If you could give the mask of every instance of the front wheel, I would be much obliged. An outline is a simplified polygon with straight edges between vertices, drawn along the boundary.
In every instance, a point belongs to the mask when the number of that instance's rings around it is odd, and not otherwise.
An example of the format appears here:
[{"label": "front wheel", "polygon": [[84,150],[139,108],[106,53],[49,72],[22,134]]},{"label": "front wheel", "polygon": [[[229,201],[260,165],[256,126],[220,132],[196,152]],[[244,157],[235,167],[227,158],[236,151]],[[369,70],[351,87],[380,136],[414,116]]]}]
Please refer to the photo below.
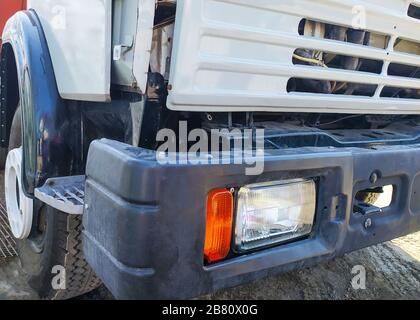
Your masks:
[{"label": "front wheel", "polygon": [[5,168],[5,164],[8,151],[8,149],[6,148],[1,148],[0,146],[0,170],[3,170]]},{"label": "front wheel", "polygon": [[[21,217],[17,214],[8,215],[15,218],[8,221],[15,226],[17,250],[22,266],[27,276],[27,282],[43,299],[69,299],[91,291],[97,288],[101,283],[84,258],[82,247],[82,217],[63,213],[36,200],[29,204],[24,202],[28,199],[23,192],[20,176],[22,171],[19,169],[22,163],[16,163],[18,154],[22,152],[21,110],[19,106],[16,112],[12,123],[9,147],[8,160],[9,164],[6,168],[5,176],[10,178],[4,182],[8,191],[5,195],[7,205],[11,210],[16,209],[15,213],[20,211],[22,218],[26,213],[26,218],[31,220],[28,231],[28,220],[15,222]],[[13,173],[16,178],[12,179]]]},{"label": "front wheel", "polygon": [[17,242],[17,249],[21,262],[22,266],[28,277],[27,282],[42,298],[54,300],[60,300],[73,298],[89,292],[97,288],[101,283],[92,270],[84,258],[82,246],[82,217],[63,213],[51,207],[44,205],[41,209],[39,214],[40,226],[38,235],[25,240]]}]

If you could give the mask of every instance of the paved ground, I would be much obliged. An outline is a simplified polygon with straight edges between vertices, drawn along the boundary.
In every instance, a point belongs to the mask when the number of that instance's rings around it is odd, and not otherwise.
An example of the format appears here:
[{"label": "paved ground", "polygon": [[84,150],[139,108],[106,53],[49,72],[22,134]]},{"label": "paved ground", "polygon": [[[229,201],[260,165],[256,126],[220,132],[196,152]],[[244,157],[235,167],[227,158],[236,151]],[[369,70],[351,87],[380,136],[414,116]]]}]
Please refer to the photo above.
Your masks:
[{"label": "paved ground", "polygon": [[[415,299],[420,300],[420,232],[394,241],[355,252],[330,262],[306,269],[272,277],[239,287],[226,290],[201,298],[206,299],[222,299],[226,300],[245,299]],[[0,260],[0,299],[37,299],[36,294],[26,286],[24,273],[20,267],[18,258],[6,260]],[[353,276],[351,272],[354,266],[363,266],[366,270],[366,290],[354,290],[351,284]],[[81,299],[113,299],[110,294],[104,287],[90,294],[86,295]]]},{"label": "paved ground", "polygon": [[[207,299],[226,299],[230,300],[241,299],[364,299],[420,299],[420,232],[413,235],[388,243],[349,254],[341,258],[314,267],[269,278],[237,288],[226,290],[207,297]],[[366,290],[353,290],[351,283],[354,275],[350,274],[353,266],[363,265],[366,269]]]},{"label": "paved ground", "polygon": [[[269,278],[243,286],[226,290],[202,298],[204,299],[223,299],[227,300],[244,299],[416,299],[420,300],[420,232],[388,243],[349,254],[344,257],[314,267]],[[0,299],[37,299],[36,295],[25,284],[23,274],[16,259],[0,265]],[[362,264],[366,269],[366,290],[354,290],[351,284],[352,276],[351,271],[353,267]],[[105,288],[101,289],[81,298],[85,299],[113,299]]]}]

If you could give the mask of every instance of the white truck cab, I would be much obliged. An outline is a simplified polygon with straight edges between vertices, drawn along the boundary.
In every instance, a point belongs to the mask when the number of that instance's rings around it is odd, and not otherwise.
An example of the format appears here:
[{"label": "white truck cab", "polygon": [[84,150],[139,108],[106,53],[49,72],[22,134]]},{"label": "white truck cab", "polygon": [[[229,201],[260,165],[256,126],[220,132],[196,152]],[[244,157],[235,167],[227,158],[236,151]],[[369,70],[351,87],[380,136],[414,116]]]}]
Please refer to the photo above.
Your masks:
[{"label": "white truck cab", "polygon": [[[0,72],[0,164],[5,167],[5,190],[9,227],[18,244],[16,249],[32,287],[44,298],[66,299],[88,292],[103,282],[117,298],[171,299],[191,298],[281,272],[304,267],[420,230],[420,1],[414,0],[88,0],[28,0],[26,9],[9,18],[2,36]],[[51,286],[52,268],[60,264],[66,271],[66,289]],[[386,189],[392,192],[391,202],[381,205],[376,201]]]}]

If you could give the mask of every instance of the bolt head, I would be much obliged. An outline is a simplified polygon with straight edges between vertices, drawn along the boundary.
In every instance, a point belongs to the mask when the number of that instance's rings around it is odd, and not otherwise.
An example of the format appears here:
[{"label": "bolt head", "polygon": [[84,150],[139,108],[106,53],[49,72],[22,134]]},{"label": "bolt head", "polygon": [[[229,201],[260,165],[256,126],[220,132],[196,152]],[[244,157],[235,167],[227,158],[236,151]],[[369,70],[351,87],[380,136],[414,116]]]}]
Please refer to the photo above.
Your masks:
[{"label": "bolt head", "polygon": [[370,178],[370,182],[372,183],[376,183],[378,179],[378,174],[375,172],[371,174]]},{"label": "bolt head", "polygon": [[368,220],[367,218],[364,225],[365,229],[369,229],[372,225],[372,221],[369,217]]}]

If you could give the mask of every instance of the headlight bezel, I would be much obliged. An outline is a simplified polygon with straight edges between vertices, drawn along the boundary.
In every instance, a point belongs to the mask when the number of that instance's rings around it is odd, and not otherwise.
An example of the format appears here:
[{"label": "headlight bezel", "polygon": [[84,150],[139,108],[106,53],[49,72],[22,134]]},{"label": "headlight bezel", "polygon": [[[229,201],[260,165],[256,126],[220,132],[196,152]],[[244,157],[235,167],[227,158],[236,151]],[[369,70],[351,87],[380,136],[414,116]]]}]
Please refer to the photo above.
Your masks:
[{"label": "headlight bezel", "polygon": [[[299,179],[279,180],[245,185],[237,189],[235,193],[234,212],[234,220],[232,240],[232,251],[238,255],[262,250],[304,240],[312,236],[315,232],[317,219],[318,193],[318,178],[297,178]],[[312,220],[310,229],[306,232],[293,236],[283,238],[279,236],[264,238],[258,241],[251,241],[248,246],[243,246],[242,238],[240,234],[241,230],[240,226],[241,220],[239,216],[241,215],[240,208],[240,191],[246,188],[266,188],[284,186],[296,185],[298,184],[312,184],[313,188],[313,201]]]}]

